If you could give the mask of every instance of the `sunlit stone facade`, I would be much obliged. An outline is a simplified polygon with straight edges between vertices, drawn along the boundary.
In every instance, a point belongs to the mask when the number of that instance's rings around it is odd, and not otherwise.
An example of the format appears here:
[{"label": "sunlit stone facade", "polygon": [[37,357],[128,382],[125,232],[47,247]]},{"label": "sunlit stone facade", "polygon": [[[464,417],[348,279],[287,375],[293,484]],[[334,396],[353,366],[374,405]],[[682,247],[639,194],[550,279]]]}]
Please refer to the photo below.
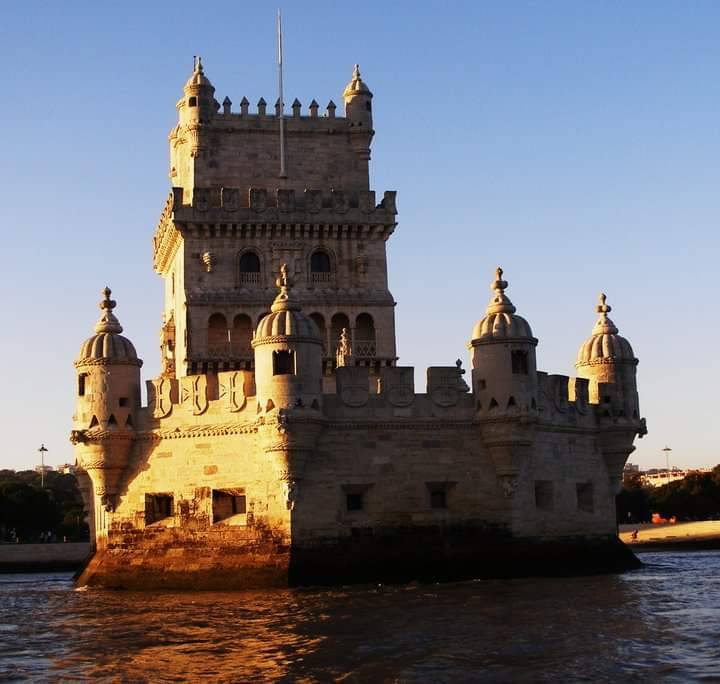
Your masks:
[{"label": "sunlit stone facade", "polygon": [[321,114],[314,99],[305,112],[296,99],[284,117],[285,158],[281,175],[279,103],[270,113],[263,99],[252,110],[244,98],[235,112],[228,97],[220,104],[199,60],[177,105],[179,122],[169,135],[172,189],[154,238],[154,266],[166,284],[161,335],[162,375],[147,382],[148,406],[141,405],[139,358],[115,315],[110,290],[105,291],[95,335],[84,343],[77,361],[77,405],[72,434],[83,492],[89,508],[96,552],[79,582],[109,586],[238,588],[255,586],[378,580],[441,579],[622,568],[633,560],[616,539],[614,496],[635,437],[644,433],[635,381],[637,359],[612,322],[604,296],[597,310],[600,318],[578,355],[579,379],[537,372],[533,332],[506,295],[508,284],[498,268],[485,316],[475,324],[469,342],[471,373],[466,377],[461,364],[428,368],[425,392],[415,391],[414,369],[397,365],[393,298],[388,288],[386,243],[396,226],[395,192],[378,195],[368,187],[373,97],[356,68],[343,94],[345,116],[338,116],[332,100]]}]

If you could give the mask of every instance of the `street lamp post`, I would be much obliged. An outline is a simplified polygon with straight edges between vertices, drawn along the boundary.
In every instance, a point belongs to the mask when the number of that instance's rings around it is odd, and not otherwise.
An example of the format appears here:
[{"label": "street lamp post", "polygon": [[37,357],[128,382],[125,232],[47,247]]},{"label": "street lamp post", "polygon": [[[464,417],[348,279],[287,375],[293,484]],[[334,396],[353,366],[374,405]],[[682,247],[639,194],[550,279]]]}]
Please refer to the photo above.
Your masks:
[{"label": "street lamp post", "polygon": [[44,456],[48,449],[42,443],[41,446],[38,450],[41,454],[41,488],[44,488]]},{"label": "street lamp post", "polygon": [[668,480],[669,482],[670,472],[670,467],[669,462],[670,452],[673,450],[669,447],[667,446],[662,449],[662,450],[665,454],[666,458],[666,471]]}]

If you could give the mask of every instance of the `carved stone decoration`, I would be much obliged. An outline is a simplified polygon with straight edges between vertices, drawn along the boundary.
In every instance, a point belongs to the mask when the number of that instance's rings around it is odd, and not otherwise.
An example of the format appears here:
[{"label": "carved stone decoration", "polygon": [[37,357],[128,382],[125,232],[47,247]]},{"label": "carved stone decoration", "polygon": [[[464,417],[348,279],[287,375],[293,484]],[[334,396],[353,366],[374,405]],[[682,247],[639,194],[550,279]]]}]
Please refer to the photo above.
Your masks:
[{"label": "carved stone decoration", "polygon": [[249,188],[249,202],[251,209],[257,212],[263,212],[267,207],[267,192],[265,189],[257,188]]},{"label": "carved stone decoration", "polygon": [[504,497],[508,499],[513,497],[518,487],[518,475],[504,475],[497,478]]},{"label": "carved stone decoration", "polygon": [[193,192],[193,207],[198,211],[204,212],[208,210],[210,206],[210,194],[208,189],[196,188]]},{"label": "carved stone decoration", "polygon": [[245,380],[244,373],[235,371],[237,372],[222,373],[220,377],[220,398],[225,400],[225,405],[230,412],[238,412],[245,408],[247,401],[244,385]]},{"label": "carved stone decoration", "polygon": [[279,188],[277,191],[277,206],[279,211],[284,212],[294,211],[295,207],[295,201],[294,190],[290,189],[285,189]]},{"label": "carved stone decoration", "polygon": [[181,385],[181,404],[191,404],[193,415],[201,415],[208,409],[207,384],[207,375],[201,375],[187,376],[180,379]]},{"label": "carved stone decoration", "polygon": [[240,193],[238,188],[227,188],[223,187],[221,190],[221,203],[224,210],[230,212],[234,212],[238,210],[240,205]]},{"label": "carved stone decoration", "polygon": [[331,193],[332,201],[332,206],[333,210],[339,213],[344,213],[348,211],[349,206],[347,198],[345,194],[342,190],[335,190],[333,189]]},{"label": "carved stone decoration", "polygon": [[405,367],[384,368],[381,374],[379,386],[383,395],[387,397],[388,402],[393,406],[398,407],[403,407],[408,406],[413,403],[415,397],[414,388],[414,369]]},{"label": "carved stone decoration", "polygon": [[350,344],[348,332],[346,328],[343,328],[340,335],[338,345],[336,352],[336,361],[337,367],[343,367],[349,365],[350,360],[352,357],[352,350]]},{"label": "carved stone decoration", "polygon": [[216,263],[216,259],[215,255],[212,251],[206,250],[201,255],[201,260],[205,268],[208,273],[212,272]]},{"label": "carved stone decoration", "polygon": [[320,211],[322,207],[322,191],[315,189],[306,189],[304,193],[305,199],[305,208],[307,212],[316,213]]},{"label": "carved stone decoration", "polygon": [[162,377],[147,381],[148,397],[148,402],[154,418],[163,418],[169,416],[172,411],[172,393],[174,381],[172,379]]},{"label": "carved stone decoration", "polygon": [[367,367],[342,366],[338,368],[336,374],[338,393],[343,403],[350,407],[357,408],[367,405],[369,398],[369,372]]}]

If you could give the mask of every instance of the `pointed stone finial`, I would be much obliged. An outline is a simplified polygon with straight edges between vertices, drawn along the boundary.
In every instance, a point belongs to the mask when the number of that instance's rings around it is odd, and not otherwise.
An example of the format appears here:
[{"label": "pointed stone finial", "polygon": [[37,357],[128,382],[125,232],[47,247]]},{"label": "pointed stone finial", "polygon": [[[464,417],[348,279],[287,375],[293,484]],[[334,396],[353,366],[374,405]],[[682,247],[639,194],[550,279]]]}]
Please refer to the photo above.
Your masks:
[{"label": "pointed stone finial", "polygon": [[249,104],[250,104],[246,97],[243,97],[240,103],[241,113],[242,117],[248,115],[249,111]]},{"label": "pointed stone finial", "polygon": [[300,101],[296,98],[295,98],[292,104],[292,109],[294,118],[295,117],[299,117],[300,115],[301,105]]},{"label": "pointed stone finial", "polygon": [[332,99],[330,100],[327,106],[327,114],[328,118],[335,118],[336,108],[336,106]]},{"label": "pointed stone finial", "polygon": [[196,64],[195,71],[199,73],[203,73],[202,57],[198,54]]},{"label": "pointed stone finial", "polygon": [[95,332],[99,334],[102,333],[121,333],[123,329],[113,312],[116,305],[115,301],[111,299],[111,292],[110,288],[106,286],[102,292],[103,298],[99,305],[102,312],[100,317],[95,327]]},{"label": "pointed stone finial", "polygon": [[272,312],[295,309],[299,309],[299,306],[295,305],[290,302],[290,292],[294,283],[289,273],[287,263],[282,263],[280,267],[279,275],[275,282],[280,291],[276,297],[271,307]]},{"label": "pointed stone finial", "polygon": [[336,362],[338,367],[343,367],[349,365],[349,362],[352,356],[352,352],[348,332],[346,328],[343,328],[339,337],[336,353]]},{"label": "pointed stone finial", "polygon": [[511,314],[516,312],[516,308],[505,294],[508,284],[507,280],[503,280],[503,268],[497,267],[495,275],[495,279],[490,287],[496,293],[487,308],[487,314],[500,313],[506,313]]},{"label": "pointed stone finial", "polygon": [[318,117],[318,111],[319,105],[314,98],[309,105],[310,116],[314,118]]},{"label": "pointed stone finial", "polygon": [[593,335],[610,334],[618,334],[618,329],[612,320],[607,315],[612,309],[612,307],[606,303],[607,298],[605,294],[601,293],[599,296],[599,302],[595,309],[600,316],[593,329]]},{"label": "pointed stone finial", "polygon": [[223,113],[226,114],[230,114],[231,112],[231,108],[232,102],[227,95],[222,102],[223,108]]},{"label": "pointed stone finial", "polygon": [[354,66],[353,73],[353,79],[356,80],[360,80],[360,75],[359,64],[356,63]]},{"label": "pointed stone finial", "polygon": [[261,97],[257,104],[258,110],[258,115],[261,116],[265,116],[266,114],[266,108],[267,104],[265,100]]}]

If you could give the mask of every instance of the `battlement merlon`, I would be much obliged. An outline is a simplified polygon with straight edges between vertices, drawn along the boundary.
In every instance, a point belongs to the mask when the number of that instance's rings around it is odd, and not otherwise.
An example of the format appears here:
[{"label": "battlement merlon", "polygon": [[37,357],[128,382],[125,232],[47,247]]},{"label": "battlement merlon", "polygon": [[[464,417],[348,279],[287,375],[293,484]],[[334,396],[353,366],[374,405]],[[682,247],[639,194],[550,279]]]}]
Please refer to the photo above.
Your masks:
[{"label": "battlement merlon", "polygon": [[155,271],[164,275],[175,254],[183,230],[192,230],[194,226],[211,229],[208,234],[236,233],[240,229],[272,233],[277,236],[298,238],[320,233],[324,236],[339,237],[359,234],[364,239],[388,239],[395,229],[397,211],[395,191],[385,191],[382,200],[377,204],[375,191],[355,191],[307,189],[301,194],[286,188],[267,189],[251,187],[245,194],[238,188],[198,188],[191,194],[178,187],[173,187],[160,218],[153,241]]}]

